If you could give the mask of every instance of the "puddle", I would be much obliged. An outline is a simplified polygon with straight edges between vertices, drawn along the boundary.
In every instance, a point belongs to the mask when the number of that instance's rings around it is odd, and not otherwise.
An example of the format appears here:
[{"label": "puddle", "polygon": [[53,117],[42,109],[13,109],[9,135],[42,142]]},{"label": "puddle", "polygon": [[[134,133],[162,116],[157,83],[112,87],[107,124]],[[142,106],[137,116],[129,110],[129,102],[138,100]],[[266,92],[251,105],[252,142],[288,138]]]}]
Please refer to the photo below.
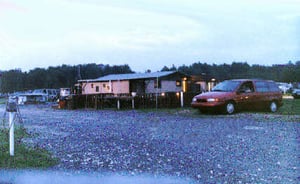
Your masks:
[{"label": "puddle", "polygon": [[132,184],[136,183],[143,184],[157,184],[155,183],[163,184],[180,184],[197,183],[190,179],[175,177],[166,176],[162,176],[146,175],[148,174],[142,175],[133,175],[119,174],[111,173],[113,174],[105,173],[106,174],[100,173],[92,173],[70,172],[55,171],[19,170],[15,171],[11,170],[0,170],[0,184],[41,184],[39,183],[48,184],[68,184],[72,183],[83,184],[89,183],[90,184],[96,184],[100,183],[111,184]]}]

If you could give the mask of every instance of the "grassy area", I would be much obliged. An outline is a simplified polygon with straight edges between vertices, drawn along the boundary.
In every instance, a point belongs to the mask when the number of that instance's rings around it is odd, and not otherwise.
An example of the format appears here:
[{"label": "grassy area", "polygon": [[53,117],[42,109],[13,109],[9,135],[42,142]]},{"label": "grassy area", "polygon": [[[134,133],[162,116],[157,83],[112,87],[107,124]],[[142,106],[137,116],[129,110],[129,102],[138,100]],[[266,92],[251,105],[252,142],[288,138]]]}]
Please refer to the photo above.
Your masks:
[{"label": "grassy area", "polygon": [[0,168],[45,168],[53,166],[57,164],[58,160],[54,158],[52,158],[50,154],[45,150],[38,148],[29,148],[25,146],[25,145],[21,143],[21,139],[24,137],[29,136],[23,128],[19,128],[15,129],[15,154],[12,158],[9,153],[9,133],[7,129],[0,129]]},{"label": "grassy area", "polygon": [[5,104],[6,102],[6,98],[4,98],[0,97],[0,104]]},{"label": "grassy area", "polygon": [[300,115],[300,99],[284,99],[283,102],[284,103],[282,107],[280,108],[278,112],[279,114],[288,115]]},{"label": "grassy area", "polygon": [[[284,103],[282,107],[280,107],[277,113],[274,114],[289,115],[300,115],[300,99],[284,99],[283,102]],[[186,108],[161,108],[157,109],[153,108],[145,109],[137,109],[141,112],[162,112],[172,114],[178,114],[191,116],[192,115],[197,115],[200,113],[196,110],[198,109],[193,109],[189,107],[184,107]],[[260,111],[259,112],[264,113],[268,113],[270,112],[264,111]],[[244,112],[250,112],[248,111],[241,111]],[[252,112],[258,112],[256,111],[249,111]]]}]

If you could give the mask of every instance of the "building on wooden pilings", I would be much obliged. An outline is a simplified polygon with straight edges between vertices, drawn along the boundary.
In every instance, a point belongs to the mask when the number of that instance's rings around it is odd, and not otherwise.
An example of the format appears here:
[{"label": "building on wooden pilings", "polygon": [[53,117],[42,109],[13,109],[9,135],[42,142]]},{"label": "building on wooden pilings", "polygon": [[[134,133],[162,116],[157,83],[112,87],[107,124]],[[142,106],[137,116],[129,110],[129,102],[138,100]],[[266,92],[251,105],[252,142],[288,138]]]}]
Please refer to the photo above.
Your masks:
[{"label": "building on wooden pilings", "polygon": [[78,84],[76,84],[76,90],[77,95],[73,95],[72,99],[70,103],[71,108],[78,108],[82,107],[97,108],[115,107],[130,108],[143,108],[166,107],[174,107],[189,106],[191,99],[195,94],[200,93],[201,87],[197,86],[198,84],[191,80],[193,78],[178,71],[162,71],[164,72],[142,73],[118,74],[113,74],[94,79],[90,79],[78,80]]}]

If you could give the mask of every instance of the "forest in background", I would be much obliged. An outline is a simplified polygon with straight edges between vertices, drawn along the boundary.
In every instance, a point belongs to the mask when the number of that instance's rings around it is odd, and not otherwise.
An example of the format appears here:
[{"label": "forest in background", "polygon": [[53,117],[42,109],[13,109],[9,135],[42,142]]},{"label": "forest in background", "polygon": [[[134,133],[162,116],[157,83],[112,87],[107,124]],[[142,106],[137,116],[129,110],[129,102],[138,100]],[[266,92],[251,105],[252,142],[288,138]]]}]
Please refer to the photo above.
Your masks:
[{"label": "forest in background", "polygon": [[[100,64],[90,63],[92,64],[74,65],[75,66],[65,65],[45,68],[36,68],[28,72],[24,72],[20,69],[5,71],[1,71],[0,86],[1,84],[0,93],[9,93],[17,91],[21,91],[44,88],[50,88],[73,87],[76,82],[80,79],[93,79],[110,74],[136,73],[126,64],[124,65],[112,65],[114,66]],[[300,82],[300,60],[295,63],[290,62],[287,64],[267,66],[259,65],[250,65],[246,62],[234,62],[230,64],[222,64],[218,65],[214,64],[210,65],[210,64],[198,62],[188,66],[184,65],[177,67],[174,65],[170,67],[164,66],[160,71],[178,71],[190,75],[195,75],[200,76],[205,80],[209,81],[213,78],[218,81],[222,81],[227,79],[244,78],[256,78],[273,80],[279,82]],[[144,72],[149,72],[149,70]]]}]

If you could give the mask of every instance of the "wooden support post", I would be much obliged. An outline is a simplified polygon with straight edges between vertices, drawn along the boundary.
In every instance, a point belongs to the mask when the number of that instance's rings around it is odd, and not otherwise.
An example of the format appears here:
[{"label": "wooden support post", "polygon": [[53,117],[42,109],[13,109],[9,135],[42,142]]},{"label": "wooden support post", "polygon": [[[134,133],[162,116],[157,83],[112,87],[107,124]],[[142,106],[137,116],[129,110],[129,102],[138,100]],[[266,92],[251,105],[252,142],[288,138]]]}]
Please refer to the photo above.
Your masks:
[{"label": "wooden support post", "polygon": [[181,90],[180,95],[181,103],[181,107],[184,107],[184,101],[183,92]]},{"label": "wooden support post", "polygon": [[95,107],[93,108],[98,109],[98,95],[95,95]]},{"label": "wooden support post", "polygon": [[120,110],[120,99],[118,97],[117,104],[117,109]]},{"label": "wooden support post", "polygon": [[132,109],[135,109],[135,102],[133,97],[132,100]]}]

